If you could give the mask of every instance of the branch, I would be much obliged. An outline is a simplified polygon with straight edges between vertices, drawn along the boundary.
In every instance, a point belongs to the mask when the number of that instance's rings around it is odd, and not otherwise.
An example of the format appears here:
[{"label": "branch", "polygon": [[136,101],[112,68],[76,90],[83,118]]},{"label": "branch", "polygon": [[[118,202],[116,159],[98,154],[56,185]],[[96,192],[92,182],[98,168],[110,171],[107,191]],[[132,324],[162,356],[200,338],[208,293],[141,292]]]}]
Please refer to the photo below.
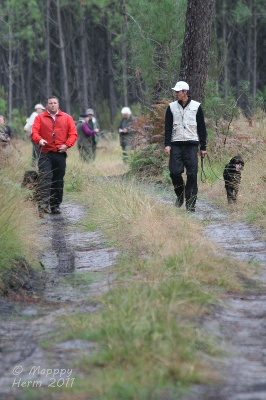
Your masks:
[{"label": "branch", "polygon": [[233,120],[234,116],[234,110],[236,107],[239,100],[243,94],[242,92],[239,97],[237,99],[233,107],[230,121],[229,122],[226,135],[225,134],[224,144],[225,146],[226,142],[229,132],[230,126]]},{"label": "branch", "polygon": [[149,40],[154,42],[161,47],[162,46],[161,43],[153,39],[148,37],[147,35],[146,38],[142,32],[144,32],[139,24],[134,18],[134,17],[127,13],[126,12],[127,17],[128,15],[138,27],[142,38],[145,40]]}]

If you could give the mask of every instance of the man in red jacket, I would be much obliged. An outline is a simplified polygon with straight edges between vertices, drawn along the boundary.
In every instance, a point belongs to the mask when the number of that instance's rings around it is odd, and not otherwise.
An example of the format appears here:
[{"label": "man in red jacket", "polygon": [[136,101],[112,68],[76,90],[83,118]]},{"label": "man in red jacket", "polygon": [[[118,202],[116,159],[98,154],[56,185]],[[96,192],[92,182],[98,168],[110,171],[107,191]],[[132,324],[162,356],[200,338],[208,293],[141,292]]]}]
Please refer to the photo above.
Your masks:
[{"label": "man in red jacket", "polygon": [[62,202],[63,196],[64,174],[65,176],[67,150],[74,145],[77,139],[77,132],[73,118],[69,114],[62,112],[59,108],[59,102],[57,97],[52,96],[47,99],[46,110],[35,118],[32,130],[32,139],[40,148],[40,154],[38,162],[39,174],[39,213],[42,218],[45,213],[60,214],[60,208],[59,207]]}]

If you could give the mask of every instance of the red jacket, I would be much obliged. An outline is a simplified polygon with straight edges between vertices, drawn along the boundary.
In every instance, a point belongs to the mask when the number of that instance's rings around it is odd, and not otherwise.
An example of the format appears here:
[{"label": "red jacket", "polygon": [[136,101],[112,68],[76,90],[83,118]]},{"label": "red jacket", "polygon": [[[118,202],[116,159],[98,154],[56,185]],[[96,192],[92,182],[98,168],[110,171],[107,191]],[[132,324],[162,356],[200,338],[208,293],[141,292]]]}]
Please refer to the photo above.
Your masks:
[{"label": "red jacket", "polygon": [[37,116],[34,120],[31,138],[37,145],[42,138],[48,142],[41,149],[42,152],[49,152],[47,151],[57,152],[60,146],[63,144],[67,145],[69,147],[73,146],[77,139],[77,133],[75,124],[73,118],[69,114],[62,112],[59,108],[56,118],[56,122],[52,117],[47,111],[45,111]]}]

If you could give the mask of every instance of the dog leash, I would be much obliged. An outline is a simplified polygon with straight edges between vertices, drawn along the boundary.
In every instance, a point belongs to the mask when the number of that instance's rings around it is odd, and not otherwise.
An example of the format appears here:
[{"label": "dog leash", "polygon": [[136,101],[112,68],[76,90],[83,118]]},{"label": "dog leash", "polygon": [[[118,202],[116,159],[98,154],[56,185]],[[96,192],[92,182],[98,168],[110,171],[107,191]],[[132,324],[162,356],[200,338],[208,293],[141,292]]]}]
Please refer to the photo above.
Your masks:
[{"label": "dog leash", "polygon": [[[205,184],[207,179],[206,174],[204,170],[204,159],[205,157],[201,157],[201,181]],[[210,169],[215,177],[219,180],[222,180],[222,178],[221,178],[215,174],[215,173],[212,168],[210,159],[208,154],[206,154],[207,161],[208,159]]]},{"label": "dog leash", "polygon": [[201,156],[201,181],[202,183],[206,183],[207,179],[206,174],[204,170],[204,157]]}]

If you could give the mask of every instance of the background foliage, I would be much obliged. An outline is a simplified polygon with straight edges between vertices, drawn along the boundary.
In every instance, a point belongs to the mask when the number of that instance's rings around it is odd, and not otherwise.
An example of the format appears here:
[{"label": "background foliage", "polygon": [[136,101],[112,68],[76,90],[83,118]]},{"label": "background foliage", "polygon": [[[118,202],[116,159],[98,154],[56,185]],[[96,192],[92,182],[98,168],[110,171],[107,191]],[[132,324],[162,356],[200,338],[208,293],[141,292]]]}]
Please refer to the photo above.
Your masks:
[{"label": "background foliage", "polygon": [[[11,123],[15,109],[18,115],[29,115],[37,102],[44,102],[47,95],[53,93],[60,98],[61,108],[76,117],[88,106],[95,108],[103,128],[107,129],[115,122],[117,114],[122,106],[139,103],[145,108],[169,96],[169,90],[178,78],[184,33],[186,6],[186,0],[166,0],[162,2],[158,0],[103,0],[99,1],[89,0],[32,0],[28,1],[2,0],[0,12],[0,60],[1,64],[0,77],[1,96],[0,101],[0,113],[6,113]],[[224,0],[217,2],[213,24],[209,74],[212,84],[211,96],[223,106],[228,96],[233,96],[244,110],[247,116],[251,117],[257,106],[263,106],[266,91],[265,56],[265,32],[266,4],[261,0],[246,0],[234,1]],[[105,116],[101,122],[101,114]]]}]

